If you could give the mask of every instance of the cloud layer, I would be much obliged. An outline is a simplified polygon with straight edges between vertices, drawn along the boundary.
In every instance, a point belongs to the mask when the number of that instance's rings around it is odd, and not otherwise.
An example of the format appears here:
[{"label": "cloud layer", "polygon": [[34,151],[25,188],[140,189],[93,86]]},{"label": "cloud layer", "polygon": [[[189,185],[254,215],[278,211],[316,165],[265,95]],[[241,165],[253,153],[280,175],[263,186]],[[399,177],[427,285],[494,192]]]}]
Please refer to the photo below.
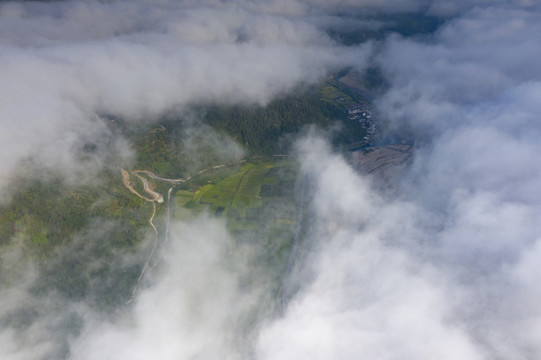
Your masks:
[{"label": "cloud layer", "polygon": [[537,42],[540,13],[526,3],[503,3],[471,9],[445,24],[430,41],[409,40],[391,36],[386,42],[378,60],[391,84],[391,89],[379,102],[380,111],[385,112],[398,132],[405,127],[420,135],[413,164],[407,173],[400,178],[391,194],[374,192],[365,179],[353,173],[340,157],[330,155],[324,147],[313,142],[303,148],[305,169],[316,181],[317,237],[321,247],[314,258],[317,275],[315,281],[292,302],[285,316],[262,332],[259,349],[262,358],[421,359],[527,359],[540,357],[539,310],[531,304],[539,302],[538,277],[533,267],[538,256],[541,237],[539,196],[536,189],[541,182],[538,106],[541,75],[537,59],[540,48]]},{"label": "cloud layer", "polygon": [[[318,25],[328,8],[327,2],[307,1],[168,3],[152,6],[147,1],[99,3],[67,2],[47,4],[27,3],[3,3],[0,7],[0,56],[3,65],[0,71],[0,165],[6,179],[22,160],[31,158],[50,167],[72,173],[77,159],[68,154],[86,141],[112,136],[100,115],[114,115],[137,121],[152,119],[171,108],[193,103],[264,103],[303,84],[318,82],[331,69],[344,65],[363,66],[368,56],[379,66],[391,87],[377,102],[380,113],[389,121],[389,132],[412,131],[417,137],[416,151],[410,167],[386,190],[373,185],[379,180],[358,174],[320,138],[311,135],[298,143],[302,172],[312,179],[315,195],[310,207],[313,217],[304,270],[310,274],[281,315],[257,314],[268,305],[264,287],[245,287],[251,273],[261,271],[250,259],[250,250],[231,260],[224,223],[207,220],[176,225],[164,267],[119,319],[103,320],[78,303],[69,308],[87,318],[81,335],[70,339],[68,347],[73,359],[225,358],[290,359],[529,359],[541,357],[540,273],[537,269],[541,256],[540,134],[541,55],[541,10],[530,1],[419,1],[399,2],[337,1],[338,9],[381,11],[425,10],[431,14],[451,16],[432,37],[407,39],[392,34],[375,47],[344,48],[334,43]],[[27,331],[34,343],[16,342],[13,330],[0,330],[0,355],[14,359],[33,359],[50,353],[54,344],[40,334],[53,320]],[[102,146],[129,158],[129,146],[118,139]],[[2,293],[4,307],[10,307],[21,294],[13,289]]]},{"label": "cloud layer", "polygon": [[189,223],[179,223],[172,230],[171,244],[164,259],[166,266],[162,269],[159,281],[138,296],[132,311],[119,321],[89,321],[82,335],[72,345],[72,359],[145,359],[156,358],[165,360],[182,358],[191,359],[195,358],[212,359],[239,358],[249,347],[239,339],[249,340],[246,328],[256,315],[254,309],[265,286],[249,287],[242,283],[248,274],[249,254],[231,256],[230,250],[233,244],[222,223],[205,217]]},{"label": "cloud layer", "polygon": [[[324,78],[328,71],[364,57],[365,50],[340,48],[315,24],[277,4],[238,3],[229,5],[164,2],[158,6],[146,1],[122,2],[70,2],[34,3],[3,2],[0,8],[0,54],[2,65],[0,72],[0,116],[3,128],[0,138],[4,184],[7,176],[23,160],[31,158],[44,166],[56,169],[77,168],[79,161],[71,155],[85,136],[92,142],[108,131],[102,116],[116,116],[128,121],[151,121],[175,107],[205,103],[266,103],[279,94],[284,94],[303,84],[313,84]],[[117,144],[106,150],[126,158],[129,149],[119,149]]]}]

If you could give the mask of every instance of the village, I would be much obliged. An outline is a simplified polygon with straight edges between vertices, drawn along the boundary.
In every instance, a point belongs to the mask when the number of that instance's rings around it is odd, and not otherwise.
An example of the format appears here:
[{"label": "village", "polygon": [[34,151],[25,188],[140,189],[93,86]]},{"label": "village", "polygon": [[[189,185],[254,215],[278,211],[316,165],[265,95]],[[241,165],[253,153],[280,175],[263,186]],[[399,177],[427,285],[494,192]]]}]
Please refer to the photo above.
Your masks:
[{"label": "village", "polygon": [[366,129],[366,135],[364,136],[364,140],[369,140],[375,134],[376,126],[376,122],[372,119],[372,114],[367,105],[362,103],[356,103],[358,104],[351,105],[348,109],[348,119],[354,121],[358,121],[362,127]]}]

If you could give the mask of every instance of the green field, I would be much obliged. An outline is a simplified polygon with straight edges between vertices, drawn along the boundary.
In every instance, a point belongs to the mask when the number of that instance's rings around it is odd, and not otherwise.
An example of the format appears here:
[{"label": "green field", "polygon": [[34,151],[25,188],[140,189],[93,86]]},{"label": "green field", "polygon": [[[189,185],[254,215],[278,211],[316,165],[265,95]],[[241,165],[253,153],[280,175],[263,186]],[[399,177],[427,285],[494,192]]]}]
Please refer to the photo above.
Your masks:
[{"label": "green field", "polygon": [[287,267],[290,251],[296,234],[298,215],[295,187],[298,171],[297,164],[293,161],[274,161],[274,159],[253,159],[243,163],[222,167],[209,173],[206,172],[179,186],[174,196],[174,219],[185,220],[200,213],[205,212],[225,220],[228,230],[236,244],[249,244],[259,263],[267,269],[269,277],[274,279],[272,292],[278,293],[283,273]]},{"label": "green field", "polygon": [[328,83],[320,89],[321,96],[324,101],[336,104],[337,103],[343,107],[347,107],[358,102],[347,94],[329,83]]},{"label": "green field", "polygon": [[201,179],[193,179],[193,183],[183,184],[188,189],[178,190],[175,195],[175,217],[181,219],[192,213],[207,211],[211,214],[226,218],[229,231],[237,238],[248,237],[257,238],[266,243],[277,233],[283,234],[288,233],[289,242],[292,238],[297,219],[296,218],[294,190],[296,174],[295,164],[290,162],[253,161],[234,167],[225,167],[211,177],[206,174],[206,184],[202,185]]},{"label": "green field", "polygon": [[175,199],[175,206],[178,207],[182,207],[184,206],[194,198],[194,193],[186,190],[180,190],[176,192]]}]

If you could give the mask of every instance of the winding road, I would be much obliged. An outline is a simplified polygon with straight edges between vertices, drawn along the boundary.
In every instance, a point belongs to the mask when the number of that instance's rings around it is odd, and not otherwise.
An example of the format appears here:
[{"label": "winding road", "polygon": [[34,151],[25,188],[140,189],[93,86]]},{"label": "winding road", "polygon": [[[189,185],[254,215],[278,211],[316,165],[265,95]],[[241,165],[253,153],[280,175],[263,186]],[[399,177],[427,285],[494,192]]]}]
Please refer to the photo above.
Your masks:
[{"label": "winding road", "polygon": [[[175,186],[190,180],[210,170],[222,168],[230,164],[221,164],[206,168],[192,175],[185,178],[171,179],[158,176],[147,170],[133,170],[131,172],[121,168],[122,178],[123,184],[129,191],[147,202],[152,203],[153,209],[152,213],[149,219],[149,223],[155,234],[154,242],[151,250],[140,273],[130,298],[127,303],[131,303],[137,294],[138,288],[145,275],[152,267],[151,262],[154,257],[159,244],[159,231],[153,222],[157,209],[156,203],[164,203],[163,195],[152,189],[148,179],[141,175],[141,173],[155,180],[166,182],[172,184],[167,193],[167,211],[165,229],[164,242],[168,243],[170,223],[170,202],[172,190]],[[298,224],[297,231],[290,256],[286,273],[289,274],[293,267],[296,259],[301,237],[304,201],[305,183],[307,179],[303,179],[301,188],[302,198],[299,205]],[[144,191],[147,194],[142,194],[135,189],[132,180],[132,175],[142,182]],[[282,307],[285,306],[289,293],[287,290],[282,295]],[[246,160],[242,160],[237,163],[243,163]]]},{"label": "winding road", "polygon": [[[152,189],[147,178],[139,174],[144,174],[153,179],[174,184],[169,189],[167,195],[167,212],[164,242],[168,242],[170,221],[170,203],[171,193],[175,185],[182,183],[210,170],[224,167],[225,163],[206,168],[187,178],[171,179],[158,176],[147,170],[134,170],[130,172],[121,168],[122,179],[123,183],[128,190],[140,198],[148,202],[152,202],[153,210],[148,222],[154,231],[155,235],[154,243],[138,278],[130,298],[127,303],[131,303],[137,292],[140,283],[148,271],[152,268],[151,263],[159,243],[159,233],[157,228],[153,222],[156,212],[156,203],[164,203],[163,195]],[[135,189],[130,176],[133,175],[141,181],[145,192],[148,196],[142,194]]]},{"label": "winding road", "polygon": [[163,203],[163,196],[151,189],[146,178],[143,177],[136,173],[132,172],[135,176],[141,180],[144,186],[144,190],[151,196],[151,198],[144,196],[134,189],[131,179],[130,173],[126,170],[121,168],[122,180],[126,188],[139,197],[148,202],[151,202],[153,206],[153,210],[148,222],[155,232],[155,240],[151,251],[147,258],[133,290],[130,298],[127,303],[131,303],[137,292],[139,284],[150,267],[150,263],[158,246],[159,240],[159,233],[153,221],[156,213],[156,202]]},{"label": "winding road", "polygon": [[186,181],[187,180],[182,178],[176,179],[171,179],[165,178],[158,176],[151,172],[146,170],[133,170],[132,173],[135,174],[142,173],[146,174],[150,177],[154,179],[158,180],[175,184],[179,184]]}]

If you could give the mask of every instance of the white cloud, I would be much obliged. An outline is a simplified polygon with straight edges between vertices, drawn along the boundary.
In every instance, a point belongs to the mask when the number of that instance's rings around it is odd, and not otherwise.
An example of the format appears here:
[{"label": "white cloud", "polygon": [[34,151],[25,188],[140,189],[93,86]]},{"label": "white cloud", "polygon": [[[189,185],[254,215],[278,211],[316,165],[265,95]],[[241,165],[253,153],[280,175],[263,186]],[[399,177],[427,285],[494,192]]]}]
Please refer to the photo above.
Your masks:
[{"label": "white cloud", "polygon": [[527,359],[540,357],[539,312],[534,304],[539,295],[534,266],[539,250],[541,208],[537,188],[541,181],[538,109],[540,75],[538,36],[539,12],[526,10],[509,2],[501,6],[477,7],[448,22],[433,38],[417,40],[389,37],[378,60],[391,86],[390,90],[379,102],[379,109],[399,132],[406,123],[419,137],[412,167],[396,183],[392,193],[378,193],[338,157],[331,155],[314,141],[305,150],[304,167],[316,183],[314,220],[316,248],[310,268],[316,279],[302,288],[283,316],[262,331],[258,349],[261,357],[267,359],[287,358],[478,359]]},{"label": "white cloud", "polygon": [[365,179],[358,175],[338,156],[332,155],[317,141],[304,148],[305,171],[315,180],[313,232],[318,250],[310,266],[316,273],[315,280],[290,303],[284,316],[262,331],[258,348],[260,359],[303,358],[326,359],[330,358],[347,359],[427,359],[431,358],[454,359],[481,359],[481,353],[459,323],[454,323],[453,307],[457,305],[459,292],[449,287],[449,279],[434,266],[421,262],[416,258],[414,249],[406,246],[408,237],[416,234],[410,223],[416,222],[416,211],[407,204],[386,202],[373,192]]},{"label": "white cloud", "polygon": [[155,283],[141,292],[135,300],[133,307],[121,320],[112,322],[90,321],[83,334],[72,346],[72,359],[164,359],[236,359],[250,347],[240,339],[248,341],[250,337],[250,325],[257,315],[256,307],[261,299],[259,295],[263,290],[261,282],[254,286],[248,282],[250,257],[249,252],[231,251],[233,243],[221,221],[205,218],[201,218],[187,223],[179,223],[173,226],[167,252],[164,256],[164,266],[153,275]]},{"label": "white cloud", "polygon": [[[412,165],[389,193],[373,189],[370,180],[356,173],[320,139],[302,140],[299,146],[304,173],[309,174],[315,186],[310,237],[313,245],[306,261],[311,273],[280,317],[249,323],[266,288],[242,288],[245,274],[259,269],[233,265],[250,256],[231,259],[224,225],[207,219],[179,226],[162,272],[142,291],[124,318],[108,322],[90,315],[83,335],[71,341],[73,359],[224,358],[255,357],[259,359],[309,358],[368,359],[528,359],[541,357],[539,296],[536,266],[540,256],[541,180],[539,111],[541,88],[539,7],[527,1],[500,1],[407,2],[408,10],[427,6],[432,13],[455,15],[433,37],[407,40],[396,36],[386,39],[376,60],[392,87],[377,104],[396,132],[406,123],[420,136]],[[55,168],[70,168],[74,158],[63,155],[86,138],[108,133],[96,113],[107,113],[140,120],[156,117],[171,107],[196,102],[266,102],[300,84],[318,82],[332,67],[366,61],[367,48],[346,49],[335,46],[310,16],[319,16],[327,5],[317,2],[205,2],[203,7],[193,2],[165,2],[156,8],[145,2],[25,4],[5,3],[0,8],[1,26],[14,31],[1,37],[0,116],[2,121],[0,165],[8,176],[20,160],[33,156]],[[394,9],[395,2],[340,2],[333,3],[344,8]],[[12,358],[28,359],[28,352],[11,343],[0,351]],[[0,342],[11,341],[14,335],[7,330],[0,333]],[[257,337],[252,324],[260,325]]]},{"label": "white cloud", "polygon": [[[185,3],[165,2],[158,5],[144,1],[128,2],[90,2],[71,1],[47,3],[18,3],[8,2],[0,4],[0,60],[3,65],[0,71],[0,115],[2,121],[0,166],[4,169],[3,184],[22,159],[33,158],[45,167],[68,170],[78,162],[72,149],[81,138],[94,133],[96,139],[104,130],[104,121],[95,114],[115,115],[127,120],[152,121],[174,107],[205,103],[266,103],[279,94],[288,93],[298,86],[318,83],[331,70],[365,57],[369,49],[346,49],[336,46],[325,33],[314,24],[297,15],[270,11],[265,4],[241,2],[227,6],[211,2],[205,5]],[[107,150],[125,156],[128,151],[113,147]]]}]

